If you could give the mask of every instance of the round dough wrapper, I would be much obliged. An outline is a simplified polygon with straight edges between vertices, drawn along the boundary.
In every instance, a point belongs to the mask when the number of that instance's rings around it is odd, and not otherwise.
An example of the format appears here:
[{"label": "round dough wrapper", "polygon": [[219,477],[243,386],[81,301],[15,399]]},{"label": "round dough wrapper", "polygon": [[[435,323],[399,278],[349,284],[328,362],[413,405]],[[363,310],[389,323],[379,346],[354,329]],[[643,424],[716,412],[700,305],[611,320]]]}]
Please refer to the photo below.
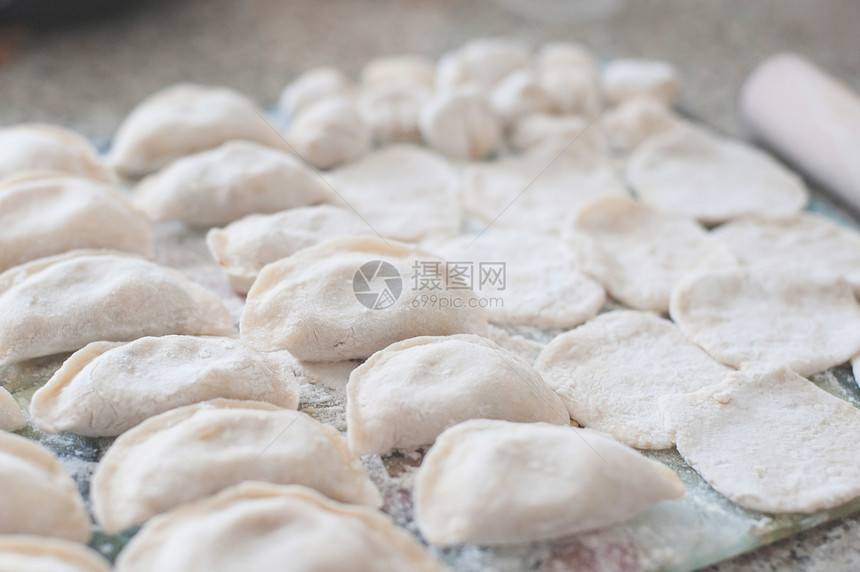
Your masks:
[{"label": "round dough wrapper", "polygon": [[595,277],[615,299],[633,308],[647,311],[664,312],[668,310],[672,289],[682,277],[691,272],[737,266],[737,262],[727,247],[712,237],[692,219],[659,212],[628,197],[612,197],[597,200],[580,210],[572,219],[572,231],[565,234],[564,239],[578,265],[587,273]]},{"label": "round dough wrapper", "polygon": [[110,172],[102,163],[92,145],[83,137],[73,132],[56,126],[39,124],[19,124],[0,129],[0,180],[23,173],[34,171],[47,171],[89,178],[104,182],[110,182],[112,178]]},{"label": "round dough wrapper", "polygon": [[347,388],[347,437],[352,451],[360,455],[373,453],[386,454],[397,448],[410,448],[432,443],[445,429],[469,419],[483,418],[525,422],[541,421],[563,425],[570,423],[568,413],[559,397],[549,388],[529,363],[486,339],[473,335],[418,337],[396,343],[377,353],[352,372]]},{"label": "round dough wrapper", "polygon": [[712,234],[729,247],[742,263],[752,266],[777,266],[781,268],[796,268],[800,274],[818,273],[840,275],[852,285],[856,295],[860,296],[860,233],[817,215],[805,213],[781,219],[770,219],[752,218],[733,221],[714,230]]},{"label": "round dough wrapper", "polygon": [[288,562],[291,570],[372,570],[376,572],[445,572],[445,568],[412,537],[400,529],[386,516],[372,509],[333,502],[303,486],[281,486],[255,482],[247,482],[207,499],[188,505],[149,522],[121,553],[117,561],[116,572],[234,572],[238,570],[279,570]]},{"label": "round dough wrapper", "polygon": [[641,201],[657,209],[697,219],[704,224],[716,224],[744,216],[757,215],[773,218],[796,214],[804,208],[808,200],[808,192],[801,179],[763,152],[745,144],[720,138],[688,125],[682,125],[647,140],[632,153],[627,163],[626,177]]},{"label": "round dough wrapper", "polygon": [[719,361],[737,367],[746,362],[766,362],[784,365],[805,376],[845,363],[860,351],[860,307],[845,279],[828,276],[801,276],[790,270],[780,271],[776,268],[719,270],[690,276],[680,282],[672,294],[670,314],[683,333]]},{"label": "round dough wrapper", "polygon": [[602,286],[580,272],[573,260],[556,237],[536,233],[502,230],[492,230],[480,236],[462,236],[428,248],[454,264],[470,264],[473,271],[474,290],[488,302],[486,309],[489,320],[498,324],[532,326],[542,328],[568,328],[579,324],[595,316],[605,301],[605,293]]},{"label": "round dough wrapper", "polygon": [[226,224],[253,213],[272,213],[291,208],[312,205],[330,201],[333,197],[326,183],[311,169],[300,160],[290,154],[255,143],[243,141],[231,141],[217,148],[179,159],[158,173],[145,179],[137,186],[134,196],[134,203],[156,222],[180,220],[194,226],[209,226]]},{"label": "round dough wrapper", "polygon": [[833,508],[860,496],[860,467],[856,462],[856,445],[860,436],[860,411],[854,406],[831,395],[785,367],[758,363],[729,374],[721,384],[704,388],[694,393],[661,397],[660,406],[683,458],[716,490],[741,506],[768,513],[813,513]]},{"label": "round dough wrapper", "polygon": [[416,520],[424,536],[432,544],[446,546],[467,542],[485,545],[519,543],[552,539],[624,521],[659,501],[677,498],[684,494],[684,486],[673,471],[600,433],[589,430],[538,423],[524,424],[474,419],[458,425],[443,433],[425,457],[416,475],[414,496]]},{"label": "round dough wrapper", "polygon": [[16,431],[27,426],[28,420],[12,395],[4,388],[0,386],[0,430],[5,431]]},{"label": "round dough wrapper", "polygon": [[542,352],[535,364],[536,369],[563,400],[572,418],[584,426],[604,432],[625,444],[641,449],[664,449],[672,447],[673,443],[658,407],[658,399],[664,395],[689,392],[720,382],[731,369],[717,362],[701,349],[687,340],[674,324],[651,313],[621,310],[606,313],[575,329],[557,336]]},{"label": "round dough wrapper", "polygon": [[352,211],[330,205],[306,206],[267,215],[250,215],[221,228],[210,229],[206,237],[207,245],[212,255],[227,275],[231,286],[237,293],[246,294],[259,273],[265,265],[289,256],[300,250],[334,237],[365,234],[372,232],[368,224]]},{"label": "round dough wrapper", "polygon": [[158,170],[176,159],[217,147],[230,140],[246,140],[285,150],[290,149],[275,128],[269,125],[258,108],[245,96],[231,89],[186,83],[168,87],[147,97],[125,119],[116,133],[109,155],[109,163],[122,175],[131,178],[138,178]]},{"label": "round dough wrapper", "polygon": [[26,534],[61,538],[77,542],[87,542],[91,535],[91,524],[82,499],[76,486],[53,453],[32,441],[14,434],[0,432],[0,480],[2,487],[0,494],[0,534]]},{"label": "round dough wrapper", "polygon": [[452,237],[459,232],[462,222],[462,213],[459,199],[460,177],[450,162],[433,152],[411,145],[392,145],[372,153],[361,160],[326,174],[326,179],[337,192],[336,205],[355,213],[367,223],[366,234],[378,233],[385,237],[406,242]]},{"label": "round dough wrapper", "polygon": [[100,554],[89,548],[76,543],[57,539],[24,535],[0,535],[0,572],[111,572],[111,566]]},{"label": "round dough wrapper", "polygon": [[131,204],[128,198],[110,186],[90,179],[61,175],[42,174],[16,178],[0,187],[0,271],[35,259],[64,253],[71,250],[108,248],[152,258],[154,254],[154,241],[148,218]]},{"label": "round dough wrapper", "polygon": [[464,333],[487,335],[487,319],[478,299],[472,290],[458,289],[448,291],[434,303],[423,304],[417,291],[411,290],[416,265],[429,264],[452,282],[451,276],[436,256],[400,243],[386,243],[374,237],[348,237],[332,239],[264,267],[249,293],[240,326],[241,336],[251,346],[264,351],[286,349],[299,359],[313,361],[340,361],[350,359],[363,359],[397,341],[422,335],[446,335]]},{"label": "round dough wrapper", "polygon": [[129,343],[94,342],[72,355],[42,388],[36,391],[31,400],[30,411],[36,425],[48,433],[68,431],[87,436],[116,436],[155,415],[175,408],[216,398],[226,398],[268,402],[283,408],[296,409],[299,403],[300,387],[293,372],[294,358],[286,352],[260,353],[245,346],[238,340],[229,338],[171,335],[160,337],[144,337]]},{"label": "round dough wrapper", "polygon": [[337,500],[376,507],[382,504],[381,496],[357,458],[351,454],[344,438],[334,429],[301,412],[281,409],[260,402],[217,399],[176,409],[151,418],[120,436],[106,453],[94,473],[91,485],[91,496],[96,519],[108,533],[116,533],[189,502],[203,498],[245,481],[253,480],[310,486]]}]

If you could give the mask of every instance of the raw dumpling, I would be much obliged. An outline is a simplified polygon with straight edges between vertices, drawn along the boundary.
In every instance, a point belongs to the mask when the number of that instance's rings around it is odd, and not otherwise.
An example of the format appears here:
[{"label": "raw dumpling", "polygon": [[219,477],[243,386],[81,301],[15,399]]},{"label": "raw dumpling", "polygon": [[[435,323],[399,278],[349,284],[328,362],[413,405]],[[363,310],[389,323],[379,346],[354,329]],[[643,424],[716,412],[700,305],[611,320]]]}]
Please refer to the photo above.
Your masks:
[{"label": "raw dumpling", "polygon": [[678,98],[680,90],[680,83],[677,72],[672,65],[667,62],[638,59],[619,59],[611,61],[607,64],[602,74],[602,84],[604,96],[610,104],[618,104],[634,98],[644,96],[657,99],[668,105],[673,104]]},{"label": "raw dumpling", "polygon": [[335,500],[378,507],[382,504],[381,496],[358,460],[350,452],[345,440],[335,429],[316,421],[306,414],[258,402],[218,399],[183,407],[151,418],[120,436],[106,453],[93,475],[91,493],[95,517],[108,533],[116,533],[188,502],[204,498],[231,486],[250,480],[311,486]]},{"label": "raw dumpling", "polygon": [[659,312],[668,311],[671,291],[681,278],[690,272],[736,266],[737,262],[726,247],[712,237],[692,219],[659,212],[628,197],[611,197],[598,200],[581,209],[572,219],[572,231],[565,234],[564,241],[583,270],[597,279],[615,299],[635,309]]},{"label": "raw dumpling", "polygon": [[148,257],[154,256],[154,244],[149,222],[146,216],[135,208],[127,198],[111,187],[99,182],[82,178],[59,175],[47,175],[16,179],[0,188],[0,271],[31,260],[83,248],[109,248]]},{"label": "raw dumpling", "polygon": [[32,171],[47,171],[84,177],[106,182],[111,181],[111,176],[88,141],[76,133],[54,126],[35,124],[20,124],[0,129],[0,180],[15,175]]},{"label": "raw dumpling", "polygon": [[781,219],[769,219],[753,218],[734,221],[716,229],[711,233],[728,246],[743,263],[752,266],[778,266],[782,268],[795,267],[800,274],[821,273],[843,276],[852,286],[856,294],[860,297],[860,236],[857,232],[814,214],[805,213]]},{"label": "raw dumpling", "polygon": [[681,281],[672,294],[670,314],[684,334],[720,362],[736,367],[746,362],[758,361],[784,365],[805,376],[845,363],[860,352],[860,308],[848,283],[840,278],[819,275],[803,276],[793,271],[766,268],[717,271],[693,275]]},{"label": "raw dumpling", "polygon": [[334,202],[361,217],[370,228],[366,229],[367,234],[376,232],[385,237],[408,242],[453,236],[459,232],[462,220],[458,194],[460,184],[458,173],[448,161],[436,154],[416,146],[406,145],[393,145],[372,153],[361,160],[341,168],[325,176],[339,196]]},{"label": "raw dumpling", "polygon": [[421,143],[422,137],[419,126],[419,118],[421,110],[429,98],[429,93],[426,89],[403,86],[390,86],[369,89],[365,89],[359,98],[359,110],[364,120],[372,131],[373,139],[377,144],[384,145],[395,143]]},{"label": "raw dumpling", "polygon": [[[423,335],[446,335],[464,333],[487,335],[487,319],[474,292],[467,289],[453,289],[438,298],[435,304],[422,304],[415,291],[409,290],[416,265],[427,263],[437,269],[445,264],[435,256],[400,243],[387,243],[373,236],[336,238],[306,249],[265,267],[250,290],[241,318],[240,335],[251,346],[264,351],[286,349],[299,359],[313,361],[337,361],[365,358],[397,341]],[[449,277],[443,268],[441,277]]]},{"label": "raw dumpling", "polygon": [[424,459],[415,479],[415,516],[422,533],[431,544],[446,546],[463,543],[490,545],[537,541],[556,538],[621,522],[658,502],[683,496],[684,486],[673,471],[600,433],[589,430],[538,423],[523,424],[488,420],[473,420],[458,425],[442,433]]},{"label": "raw dumpling", "polygon": [[511,125],[522,116],[537,113],[548,113],[554,110],[554,103],[550,95],[539,82],[537,76],[533,70],[523,69],[512,73],[499,83],[492,91],[490,97],[490,103],[497,115],[506,127]]},{"label": "raw dumpling", "polygon": [[179,84],[159,91],[142,101],[121,124],[115,136],[109,157],[110,164],[125,177],[138,178],[158,170],[176,159],[217,147],[230,140],[246,140],[281,149],[289,149],[281,136],[264,118],[260,110],[246,97],[231,89],[190,84]]},{"label": "raw dumpling", "polygon": [[36,260],[10,269],[0,275],[0,365],[79,349],[93,341],[126,341],[149,335],[179,333],[201,335],[225,335],[233,332],[233,322],[227,310],[216,295],[187,279],[180,273],[137,257],[110,251],[74,251],[66,254]]},{"label": "raw dumpling", "polygon": [[550,328],[562,328],[575,326],[595,316],[605,301],[605,293],[601,286],[580,272],[557,238],[548,235],[515,231],[492,230],[480,236],[463,236],[430,248],[453,265],[460,264],[471,270],[472,287],[484,301],[488,318],[492,323]]},{"label": "raw dumpling", "polygon": [[622,153],[629,152],[651,137],[664,132],[682,123],[681,119],[675,115],[665,103],[651,97],[635,97],[619,105],[605,114],[602,120],[601,124],[607,134],[608,140],[612,148]]},{"label": "raw dumpling", "polygon": [[27,426],[28,422],[26,417],[12,395],[4,388],[0,386],[0,430],[5,431],[15,431],[23,428]]},{"label": "raw dumpling", "polygon": [[34,442],[14,434],[0,432],[0,527],[0,534],[29,534],[62,538],[78,542],[87,542],[91,535],[91,524],[82,499],[75,484],[52,453]]},{"label": "raw dumpling", "polygon": [[328,205],[319,205],[292,209],[269,215],[251,215],[222,228],[210,229],[205,240],[210,251],[227,275],[232,289],[241,294],[246,294],[264,266],[293,254],[299,250],[338,236],[366,234],[373,232],[370,226],[350,210]]},{"label": "raw dumpling", "polygon": [[372,60],[365,65],[361,73],[361,82],[363,87],[372,89],[379,88],[404,87],[431,90],[435,87],[436,64],[430,59],[419,55],[399,55],[380,57]]},{"label": "raw dumpling", "polygon": [[296,117],[316,103],[330,97],[340,97],[352,95],[355,90],[355,85],[348,77],[338,70],[330,67],[322,67],[309,70],[303,73],[285,88],[281,96],[279,106],[293,118]]},{"label": "raw dumpling", "polygon": [[0,572],[110,572],[111,568],[108,562],[97,552],[80,544],[57,539],[23,535],[0,536]]},{"label": "raw dumpling", "polygon": [[171,335],[160,337],[144,337],[129,343],[94,342],[72,355],[43,387],[33,395],[29,408],[35,424],[44,431],[51,433],[66,431],[89,436],[114,436],[122,433],[150,417],[174,408],[215,398],[228,398],[269,402],[283,408],[295,409],[299,404],[300,388],[291,368],[295,360],[285,352],[261,353],[246,347],[236,339]]},{"label": "raw dumpling", "polygon": [[546,44],[535,57],[540,84],[550,96],[556,110],[563,114],[595,117],[601,109],[601,96],[596,63],[591,55],[579,45],[567,43]]},{"label": "raw dumpling", "polygon": [[457,50],[443,55],[438,62],[436,80],[437,88],[443,91],[467,87],[483,92],[488,92],[507,76],[516,70],[529,66],[529,52],[527,46],[517,41],[501,38],[478,38],[470,41]]},{"label": "raw dumpling", "polygon": [[464,201],[467,213],[494,227],[555,234],[560,232],[568,218],[586,204],[598,198],[608,196],[627,196],[626,189],[601,151],[591,148],[588,140],[578,140],[566,151],[550,148],[540,148],[522,155],[505,158],[492,163],[474,165],[466,171],[464,187],[465,192]]},{"label": "raw dumpling", "polygon": [[715,224],[744,216],[755,215],[772,218],[787,216],[802,211],[808,200],[808,193],[801,179],[763,152],[740,142],[720,138],[688,125],[682,125],[648,139],[632,153],[626,167],[626,177],[641,201],[657,209],[697,219],[706,224]]},{"label": "raw dumpling", "polygon": [[428,146],[448,158],[461,161],[482,159],[494,153],[503,142],[502,124],[486,97],[482,94],[472,90],[459,90],[452,92],[439,92],[423,107],[419,119],[419,125],[421,133]]},{"label": "raw dumpling", "polygon": [[704,388],[694,393],[665,396],[660,401],[660,406],[681,455],[717,491],[744,507],[768,513],[813,513],[833,508],[860,496],[860,468],[856,461],[856,449],[860,434],[860,409],[831,395],[789,369],[768,364],[751,364],[740,371],[729,373],[721,384]]},{"label": "raw dumpling", "polygon": [[352,372],[347,388],[347,436],[351,450],[358,455],[375,453],[386,454],[397,448],[408,448],[431,444],[445,429],[469,419],[482,418],[526,422],[542,421],[562,425],[570,423],[568,413],[559,397],[549,388],[529,363],[486,339],[475,335],[420,337],[396,343],[377,353]]},{"label": "raw dumpling", "polygon": [[245,141],[232,141],[214,149],[180,159],[165,169],[141,182],[135,192],[134,203],[156,221],[181,220],[191,225],[204,226],[223,225],[253,213],[272,213],[291,208],[328,202],[331,198],[329,188],[320,177],[297,158],[282,151]]},{"label": "raw dumpling", "polygon": [[314,168],[328,169],[359,158],[370,150],[372,139],[371,129],[358,111],[357,103],[351,98],[341,97],[329,97],[312,105],[295,119],[290,128],[288,137],[291,146],[301,158]]},{"label": "raw dumpling", "polygon": [[368,508],[341,504],[327,499],[310,489],[300,486],[283,486],[254,482],[247,482],[206,499],[152,520],[131,541],[118,558],[116,572],[232,572],[238,570],[269,571],[281,570],[300,571],[446,572],[444,568],[410,535],[397,528],[387,516]]},{"label": "raw dumpling", "polygon": [[663,395],[692,392],[702,387],[718,383],[731,370],[715,361],[701,349],[687,340],[673,323],[650,313],[622,310],[603,314],[584,325],[558,336],[543,351],[534,366],[563,400],[572,418],[584,426],[607,433],[623,443],[641,449],[663,449],[672,447],[673,443],[658,407],[658,399]]}]

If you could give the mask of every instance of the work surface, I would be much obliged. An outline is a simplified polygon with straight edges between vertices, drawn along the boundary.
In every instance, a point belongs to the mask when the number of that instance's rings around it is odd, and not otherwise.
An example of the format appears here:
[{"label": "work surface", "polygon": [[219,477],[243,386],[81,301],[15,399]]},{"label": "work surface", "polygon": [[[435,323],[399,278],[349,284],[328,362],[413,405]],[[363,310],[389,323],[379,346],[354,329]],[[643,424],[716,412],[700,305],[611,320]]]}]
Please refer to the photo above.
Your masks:
[{"label": "work surface", "polygon": [[[438,55],[475,36],[500,35],[519,37],[536,44],[549,40],[577,40],[601,57],[630,56],[666,59],[678,67],[684,80],[682,106],[705,122],[729,133],[741,133],[734,116],[735,95],[744,77],[757,62],[771,53],[788,49],[806,55],[856,89],[860,89],[860,34],[860,8],[850,1],[767,0],[753,3],[590,0],[564,2],[544,0],[448,1],[335,0],[320,2],[313,0],[280,1],[180,0],[151,3],[109,19],[68,29],[38,32],[21,29],[0,31],[0,73],[0,125],[26,120],[64,124],[96,139],[106,140],[133,105],[150,92],[180,80],[233,86],[270,108],[286,82],[300,71],[316,65],[335,65],[353,74],[372,56],[408,52]],[[860,516],[849,517],[712,568],[711,572],[734,570],[860,570]]]}]

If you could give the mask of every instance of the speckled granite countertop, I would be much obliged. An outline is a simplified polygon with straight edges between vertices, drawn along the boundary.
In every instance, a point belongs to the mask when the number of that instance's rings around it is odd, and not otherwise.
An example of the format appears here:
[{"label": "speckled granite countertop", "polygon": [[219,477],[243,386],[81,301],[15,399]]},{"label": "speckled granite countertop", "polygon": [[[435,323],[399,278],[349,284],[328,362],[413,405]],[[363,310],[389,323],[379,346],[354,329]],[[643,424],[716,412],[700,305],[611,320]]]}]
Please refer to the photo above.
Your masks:
[{"label": "speckled granite countertop", "polygon": [[[354,73],[372,56],[408,52],[438,55],[474,36],[505,35],[519,37],[536,44],[548,40],[577,40],[602,57],[635,56],[665,59],[677,65],[684,79],[683,107],[726,133],[740,132],[734,116],[734,97],[744,77],[755,64],[771,53],[784,50],[801,52],[860,91],[860,3],[849,0],[672,1],[598,0],[474,0],[469,2],[424,0],[245,0],[151,0],[112,18],[71,27],[37,32],[20,28],[0,29],[0,125],[26,120],[61,123],[99,140],[109,138],[121,119],[142,97],[168,84],[182,80],[233,86],[257,99],[263,106],[273,105],[286,82],[298,72],[315,65],[332,64]],[[708,569],[712,572],[742,571],[860,570],[860,516],[846,518]]]}]

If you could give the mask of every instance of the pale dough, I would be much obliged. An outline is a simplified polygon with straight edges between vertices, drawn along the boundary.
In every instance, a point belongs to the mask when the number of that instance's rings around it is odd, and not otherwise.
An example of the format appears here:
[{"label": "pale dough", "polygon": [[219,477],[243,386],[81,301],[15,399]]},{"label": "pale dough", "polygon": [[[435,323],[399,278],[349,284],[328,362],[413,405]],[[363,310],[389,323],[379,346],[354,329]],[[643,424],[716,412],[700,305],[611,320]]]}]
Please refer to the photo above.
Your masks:
[{"label": "pale dough", "polygon": [[47,171],[89,178],[108,183],[113,177],[103,164],[89,141],[76,133],[56,126],[39,124],[18,124],[0,129],[0,180],[23,173],[34,171]]},{"label": "pale dough", "polygon": [[774,267],[716,271],[690,276],[678,284],[672,295],[670,314],[684,334],[721,362],[737,367],[745,362],[758,361],[785,365],[806,376],[846,362],[860,352],[860,308],[849,285],[844,279],[827,276],[805,276],[791,270],[780,271]]},{"label": "pale dough", "polygon": [[625,444],[641,449],[667,449],[674,445],[658,408],[658,399],[663,395],[689,392],[719,382],[731,369],[715,361],[701,349],[687,340],[673,323],[650,313],[625,310],[606,313],[579,327],[556,337],[542,352],[535,365],[545,380],[559,395],[565,403],[572,418],[584,426],[607,433]]},{"label": "pale dough", "polygon": [[77,543],[58,539],[25,535],[0,535],[0,572],[111,572],[111,566],[103,556],[94,550]]},{"label": "pale dough", "polygon": [[682,456],[711,486],[734,502],[751,509],[768,513],[811,513],[831,509],[860,495],[860,466],[856,462],[856,449],[860,434],[860,409],[829,394],[787,368],[764,364],[752,364],[740,371],[729,374],[723,382],[691,394],[667,396],[661,399],[660,406]]},{"label": "pale dough", "polygon": [[4,388],[0,386],[0,430],[5,431],[15,431],[23,428],[27,426],[28,420],[12,395]]}]

